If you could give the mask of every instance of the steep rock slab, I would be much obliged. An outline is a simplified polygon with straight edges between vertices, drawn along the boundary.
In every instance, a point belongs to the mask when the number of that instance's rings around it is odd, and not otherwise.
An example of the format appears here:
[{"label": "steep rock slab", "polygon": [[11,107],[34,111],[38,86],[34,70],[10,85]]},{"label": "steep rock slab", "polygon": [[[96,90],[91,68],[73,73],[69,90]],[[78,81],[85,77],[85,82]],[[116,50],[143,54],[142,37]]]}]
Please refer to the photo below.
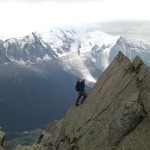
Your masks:
[{"label": "steep rock slab", "polygon": [[[148,144],[144,147],[145,144],[150,141],[148,138],[149,132],[147,132],[148,135],[145,136],[146,140],[143,138],[138,138],[138,136],[142,135],[143,132],[150,127],[150,123],[148,114],[150,109],[150,69],[146,66],[144,64],[140,58],[136,57],[132,64],[129,59],[120,52],[119,52],[118,56],[114,59],[112,63],[106,70],[103,75],[92,90],[83,105],[81,105],[78,107],[72,106],[66,115],[62,123],[62,126],[59,137],[55,143],[55,149],[62,150],[88,150],[86,149],[95,150],[108,150],[119,149],[123,150],[132,149],[133,145],[135,144],[138,149],[146,149],[150,148]],[[129,139],[132,139],[138,143],[131,144],[133,142]],[[129,141],[131,146],[128,145],[128,141]],[[137,134],[137,136],[133,135]]]},{"label": "steep rock slab", "polygon": [[145,114],[146,114],[143,121],[129,134],[121,141],[117,148],[117,150],[131,150],[129,149],[136,150],[149,150],[150,148],[150,130],[149,132],[150,124],[150,119],[149,121],[150,113],[150,69],[146,67],[140,59],[141,58],[137,57],[136,58],[133,63],[136,70],[138,74],[137,80],[139,89],[140,89],[139,97],[139,101],[140,101],[142,106],[143,106]]}]

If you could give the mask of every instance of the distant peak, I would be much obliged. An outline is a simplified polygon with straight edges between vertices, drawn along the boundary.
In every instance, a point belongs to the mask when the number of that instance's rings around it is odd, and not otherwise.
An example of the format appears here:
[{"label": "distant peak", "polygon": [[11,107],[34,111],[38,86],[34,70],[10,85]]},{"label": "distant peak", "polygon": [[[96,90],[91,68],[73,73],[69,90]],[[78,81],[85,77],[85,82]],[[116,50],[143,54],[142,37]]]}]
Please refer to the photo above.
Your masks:
[{"label": "distant peak", "polygon": [[35,40],[37,37],[36,32],[32,32],[32,35]]},{"label": "distant peak", "polygon": [[16,43],[17,41],[17,39],[15,38],[12,38],[5,40],[5,42],[12,43]]},{"label": "distant peak", "polygon": [[32,34],[33,36],[37,36],[36,35],[33,31]]},{"label": "distant peak", "polygon": [[117,41],[117,44],[125,44],[130,43],[122,36],[121,35]]},{"label": "distant peak", "polygon": [[127,41],[123,36],[121,36],[120,35],[119,40]]}]

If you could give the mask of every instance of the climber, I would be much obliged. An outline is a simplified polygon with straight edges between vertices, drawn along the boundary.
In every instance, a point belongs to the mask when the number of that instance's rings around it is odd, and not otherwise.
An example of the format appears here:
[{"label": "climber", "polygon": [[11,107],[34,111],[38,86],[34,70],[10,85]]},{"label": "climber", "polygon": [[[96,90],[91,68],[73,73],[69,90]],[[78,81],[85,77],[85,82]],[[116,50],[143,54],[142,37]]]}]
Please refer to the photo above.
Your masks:
[{"label": "climber", "polygon": [[79,79],[78,78],[76,85],[76,87],[79,87],[75,89],[77,90],[75,91],[78,91],[78,98],[77,98],[75,106],[78,106],[79,105],[79,101],[82,96],[84,97],[82,99],[81,102],[82,105],[87,96],[85,89],[85,79],[82,79],[81,83]]},{"label": "climber", "polygon": [[78,81],[77,79],[75,89],[78,93],[79,91],[80,86],[79,88],[80,85],[80,79],[78,77]]}]

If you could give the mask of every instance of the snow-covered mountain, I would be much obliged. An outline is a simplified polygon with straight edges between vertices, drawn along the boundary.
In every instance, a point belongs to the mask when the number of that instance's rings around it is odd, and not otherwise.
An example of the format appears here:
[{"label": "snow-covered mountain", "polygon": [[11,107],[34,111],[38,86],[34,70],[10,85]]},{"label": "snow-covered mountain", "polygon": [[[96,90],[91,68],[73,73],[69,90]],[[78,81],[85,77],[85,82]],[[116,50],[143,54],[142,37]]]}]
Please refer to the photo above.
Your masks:
[{"label": "snow-covered mountain", "polygon": [[85,78],[90,82],[96,82],[96,77],[93,75],[94,71],[100,70],[104,70],[109,64],[108,59],[110,50],[116,42],[118,38],[119,37],[114,37],[110,35],[104,33],[100,31],[90,32],[92,31],[86,31],[64,30],[57,29],[57,30],[46,33],[38,34],[39,37],[46,43],[50,46],[57,56],[61,61],[65,69],[70,71],[79,76],[83,76]]},{"label": "snow-covered mountain", "polygon": [[9,39],[3,42],[0,42],[0,52],[2,53],[1,57],[3,57],[1,62],[15,62],[22,65],[33,64],[38,63],[42,61],[54,59],[60,62],[64,70],[68,71],[76,76],[85,77],[90,83],[95,83],[101,71],[104,71],[111,62],[116,55],[117,55],[118,51],[121,51],[130,58],[133,59],[135,55],[139,55],[144,60],[146,64],[150,64],[149,58],[150,54],[150,45],[146,44],[142,42],[132,43],[128,41],[121,36],[113,36],[102,32],[98,30],[94,31],[86,29],[54,29],[48,32],[36,33],[36,32],[22,38],[18,39]]},{"label": "snow-covered mountain", "polygon": [[39,33],[35,32],[19,39],[12,38],[5,41],[0,41],[0,63],[5,64],[12,63],[16,65],[20,65],[23,67],[28,67],[32,70],[39,71],[39,69],[35,68],[35,64],[40,64],[41,62],[50,61],[52,60],[57,62],[62,68],[65,71],[77,77],[85,78],[88,83],[94,84],[101,74],[107,67],[118,53],[120,50],[132,60],[137,54],[144,60],[147,65],[150,65],[150,45],[144,43],[140,41],[133,42],[127,41],[124,37],[120,36],[113,36],[105,33],[98,30],[91,30],[86,28],[84,29],[75,29],[69,28],[67,29],[54,29],[47,32],[43,32]]}]

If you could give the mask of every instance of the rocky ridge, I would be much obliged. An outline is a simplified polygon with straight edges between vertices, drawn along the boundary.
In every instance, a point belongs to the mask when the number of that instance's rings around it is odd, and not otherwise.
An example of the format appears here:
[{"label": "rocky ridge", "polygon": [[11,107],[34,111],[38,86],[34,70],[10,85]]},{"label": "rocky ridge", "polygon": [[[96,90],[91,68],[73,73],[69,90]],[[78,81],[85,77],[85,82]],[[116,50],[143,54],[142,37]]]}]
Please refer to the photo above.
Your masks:
[{"label": "rocky ridge", "polygon": [[133,63],[125,56],[120,51],[118,56],[114,59],[112,63],[106,70],[103,75],[96,84],[88,96],[84,104],[78,107],[72,106],[69,110],[64,119],[62,125],[58,138],[54,144],[55,149],[60,150],[88,150],[86,149],[95,150],[111,150],[115,149],[120,150],[130,150],[128,149],[137,150],[143,150],[141,149],[150,150],[150,131],[148,130],[150,126],[149,114],[150,106],[150,68],[147,67],[138,56],[134,59]]},{"label": "rocky ridge", "polygon": [[[43,142],[48,140],[44,140],[47,134],[51,134],[51,139],[48,145],[43,147],[44,150],[88,150],[86,149],[95,150],[150,150],[150,130],[149,132],[150,124],[149,112],[150,110],[150,68],[145,65],[141,59],[137,55],[132,63],[121,51],[117,56],[106,70],[90,92],[87,98],[83,104],[77,107],[73,105],[68,111],[65,117],[61,122],[57,122],[49,126],[46,131],[43,135],[40,142],[36,144],[36,150],[41,149],[37,146],[43,146]],[[33,150],[32,146],[25,149],[29,150]],[[47,147],[50,143],[51,147]]]}]

